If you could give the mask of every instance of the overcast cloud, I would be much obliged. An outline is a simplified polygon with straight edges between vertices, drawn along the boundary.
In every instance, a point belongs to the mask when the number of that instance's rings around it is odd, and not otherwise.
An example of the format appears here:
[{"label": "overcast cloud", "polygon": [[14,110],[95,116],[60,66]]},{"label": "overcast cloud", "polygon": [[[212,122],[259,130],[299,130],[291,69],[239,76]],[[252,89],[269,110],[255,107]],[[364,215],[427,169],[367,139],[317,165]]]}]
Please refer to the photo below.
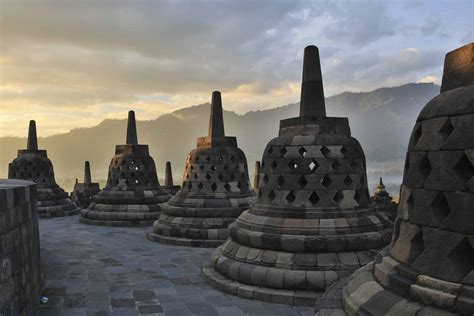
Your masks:
[{"label": "overcast cloud", "polygon": [[137,110],[137,119],[150,119],[179,108],[209,101],[212,90],[222,90],[225,108],[239,113],[278,106],[298,101],[303,48],[313,43],[320,48],[326,96],[346,91],[364,91],[411,82],[440,82],[444,53],[473,40],[474,0],[440,1],[332,1],[328,0],[316,1],[131,1],[0,1],[0,135],[26,135],[27,120],[35,118],[41,127],[39,134],[43,136],[67,131],[74,127],[91,126],[106,118],[123,118],[130,108]]}]

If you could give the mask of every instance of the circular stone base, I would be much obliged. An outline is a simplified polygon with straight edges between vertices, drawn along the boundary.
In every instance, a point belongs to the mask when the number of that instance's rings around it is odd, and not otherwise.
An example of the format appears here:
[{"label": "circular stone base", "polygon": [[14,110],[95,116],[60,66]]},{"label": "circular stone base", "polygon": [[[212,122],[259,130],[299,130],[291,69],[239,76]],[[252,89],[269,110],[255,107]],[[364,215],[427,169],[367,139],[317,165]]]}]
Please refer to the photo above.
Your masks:
[{"label": "circular stone base", "polygon": [[248,299],[260,300],[265,302],[301,306],[314,306],[317,300],[321,295],[323,294],[311,291],[303,291],[281,290],[263,287],[259,287],[245,284],[229,279],[217,272],[210,266],[204,266],[202,270],[202,276],[207,283],[213,287],[221,291],[234,295]]},{"label": "circular stone base", "polygon": [[165,236],[150,232],[147,232],[147,239],[151,241],[158,242],[164,244],[183,246],[199,247],[208,248],[214,248],[222,244],[226,240],[218,240],[196,239],[191,239],[175,237]]},{"label": "circular stone base", "polygon": [[50,212],[42,212],[39,210],[38,209],[38,214],[39,218],[51,218],[60,217],[71,216],[80,214],[81,208],[77,208],[75,209],[66,211]]},{"label": "circular stone base", "polygon": [[98,220],[90,219],[82,217],[79,217],[79,222],[85,224],[101,226],[118,227],[133,227],[148,226],[152,226],[154,221],[155,220],[147,221],[118,221]]}]

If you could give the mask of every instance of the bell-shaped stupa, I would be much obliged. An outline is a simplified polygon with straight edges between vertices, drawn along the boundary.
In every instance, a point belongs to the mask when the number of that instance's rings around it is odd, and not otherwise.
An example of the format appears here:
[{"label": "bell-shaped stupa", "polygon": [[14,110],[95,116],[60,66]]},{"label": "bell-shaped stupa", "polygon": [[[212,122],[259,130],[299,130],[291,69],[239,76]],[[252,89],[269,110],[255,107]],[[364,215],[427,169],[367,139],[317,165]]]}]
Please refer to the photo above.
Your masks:
[{"label": "bell-shaped stupa", "polygon": [[180,185],[174,185],[171,163],[170,161],[167,161],[165,165],[165,175],[164,184],[162,187],[164,191],[171,195],[175,195],[180,189]]},{"label": "bell-shaped stupa", "polygon": [[[321,302],[321,316],[333,311],[340,315],[360,315],[474,315],[474,42],[448,53],[445,59],[441,93],[430,101],[420,112],[409,142],[399,208],[391,245],[366,266],[354,273],[342,288],[329,293],[330,300]],[[337,293],[342,296],[342,300],[336,301]]]},{"label": "bell-shaped stupa", "polygon": [[52,163],[48,157],[46,150],[39,150],[37,141],[36,124],[34,120],[29,121],[29,128],[27,144],[27,149],[18,150],[17,158],[12,161],[9,165],[9,173],[8,177],[11,179],[20,179],[29,180],[37,183],[37,189],[38,197],[37,201],[38,207],[38,213],[40,218],[67,216],[79,214],[80,210],[68,197],[68,193],[63,190],[55,181],[54,172]]},{"label": "bell-shaped stupa", "polygon": [[388,218],[392,221],[394,221],[396,216],[396,203],[392,202],[392,196],[388,193],[384,184],[381,176],[378,183],[376,187],[373,195],[371,198],[375,204],[379,207],[379,210],[385,213]]},{"label": "bell-shaped stupa", "polygon": [[76,177],[76,181],[73,192],[72,192],[70,197],[72,201],[82,208],[87,208],[92,201],[93,196],[100,191],[99,183],[93,183],[92,181],[89,161],[85,161],[84,174],[84,178],[83,183],[79,183]]},{"label": "bell-shaped stupa", "polygon": [[153,226],[153,232],[147,233],[148,239],[163,243],[203,247],[214,247],[223,243],[229,235],[228,226],[232,222],[255,201],[255,194],[251,187],[248,172],[247,160],[243,151],[237,147],[236,137],[225,136],[221,98],[220,92],[216,91],[212,94],[211,110],[208,136],[197,138],[197,148],[191,151],[187,157],[181,190],[164,205],[162,214]]},{"label": "bell-shaped stupa", "polygon": [[148,145],[138,144],[135,118],[134,112],[129,110],[127,131],[126,144],[116,146],[115,155],[111,161],[106,185],[93,199],[88,208],[81,211],[80,223],[108,226],[149,226],[158,218],[161,211],[162,204],[168,200],[169,195],[161,189],[158,179],[153,158],[149,154]]},{"label": "bell-shaped stupa", "polygon": [[364,153],[358,141],[351,136],[347,118],[327,117],[325,106],[318,48],[314,46],[307,46],[304,52],[303,76],[299,117],[281,120],[279,136],[271,140],[266,147],[261,161],[258,200],[233,223],[229,227],[231,237],[211,256],[211,267],[203,268],[203,275],[210,284],[221,290],[244,297],[279,303],[298,305],[313,305],[327,286],[372,260],[373,256],[390,241],[389,220],[373,205],[368,192]]}]

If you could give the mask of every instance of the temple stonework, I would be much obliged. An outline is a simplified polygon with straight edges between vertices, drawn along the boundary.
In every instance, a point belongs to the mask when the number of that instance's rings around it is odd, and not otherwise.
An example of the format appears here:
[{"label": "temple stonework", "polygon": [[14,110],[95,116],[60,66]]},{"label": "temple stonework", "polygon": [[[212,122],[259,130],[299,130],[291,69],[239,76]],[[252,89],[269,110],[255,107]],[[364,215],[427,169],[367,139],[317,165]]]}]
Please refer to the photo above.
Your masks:
[{"label": "temple stonework", "polygon": [[149,240],[172,244],[205,247],[215,247],[223,243],[229,235],[228,227],[255,199],[255,194],[251,187],[248,172],[247,160],[243,151],[237,147],[236,137],[225,136],[221,97],[220,92],[216,91],[212,94],[211,110],[208,136],[197,138],[197,148],[191,151],[187,157],[181,190],[164,205],[162,214],[153,226],[153,231],[147,234]]},{"label": "temple stonework", "polygon": [[54,172],[52,162],[48,159],[46,150],[39,150],[37,141],[36,124],[34,120],[29,121],[29,128],[27,144],[27,149],[18,150],[18,156],[9,164],[8,179],[20,179],[34,181],[37,185],[37,195],[38,213],[40,218],[44,218],[76,215],[81,211],[68,197],[68,193],[63,190],[55,181]]},{"label": "temple stonework", "polygon": [[93,197],[92,202],[87,209],[81,210],[80,223],[109,226],[149,226],[158,218],[161,211],[162,204],[169,199],[169,195],[162,190],[157,177],[154,160],[149,154],[148,145],[138,144],[135,117],[134,111],[129,111],[126,144],[116,146],[115,155],[111,160],[106,187]]},{"label": "temple stonework", "polygon": [[371,198],[373,201],[386,216],[392,221],[394,221],[396,216],[396,204],[392,202],[392,198],[386,190],[384,183],[383,185],[382,177],[380,177],[373,196]]},{"label": "temple stonework", "polygon": [[446,54],[441,93],[430,101],[419,114],[409,142],[399,208],[392,242],[389,248],[376,257],[374,262],[362,268],[328,294],[329,299],[319,303],[320,315],[336,312],[341,315],[474,315],[474,111],[474,42]]},{"label": "temple stonework", "polygon": [[172,172],[171,162],[167,160],[165,167],[165,175],[164,184],[161,188],[166,192],[171,195],[175,195],[180,189],[181,187],[178,185],[174,185],[173,177]]},{"label": "temple stonework", "polygon": [[367,185],[365,157],[359,142],[351,136],[348,118],[326,117],[326,112],[318,49],[314,45],[305,48],[300,108],[300,116],[280,121],[279,135],[268,143],[263,154],[259,179],[258,200],[233,223],[229,227],[231,237],[212,254],[210,267],[203,268],[203,276],[210,284],[218,289],[242,297],[292,305],[314,305],[317,299],[329,285],[371,261],[376,253],[390,241],[391,233],[389,221],[377,208],[370,198]]},{"label": "temple stonework", "polygon": [[89,161],[86,161],[85,164],[84,174],[84,178],[83,183],[78,183],[77,179],[72,193],[70,197],[72,201],[76,203],[79,207],[83,208],[87,208],[90,204],[94,195],[100,191],[99,183],[93,183],[92,181]]}]

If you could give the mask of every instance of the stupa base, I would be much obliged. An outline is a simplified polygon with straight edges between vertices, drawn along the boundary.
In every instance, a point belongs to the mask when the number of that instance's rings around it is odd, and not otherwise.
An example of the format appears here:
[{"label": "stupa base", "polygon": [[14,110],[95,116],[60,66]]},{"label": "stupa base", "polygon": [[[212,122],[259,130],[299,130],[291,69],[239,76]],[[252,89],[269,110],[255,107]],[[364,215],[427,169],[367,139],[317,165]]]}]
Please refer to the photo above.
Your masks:
[{"label": "stupa base", "polygon": [[59,211],[48,211],[48,209],[47,208],[43,210],[40,208],[38,208],[38,214],[39,218],[52,218],[61,217],[72,216],[80,214],[81,210],[81,208],[76,208],[71,210]]},{"label": "stupa base", "polygon": [[176,237],[160,235],[152,232],[147,232],[147,238],[148,240],[165,244],[180,246],[202,247],[203,248],[213,248],[217,247],[222,244],[226,240],[198,239],[192,239]]},{"label": "stupa base", "polygon": [[142,221],[133,221],[105,220],[99,220],[80,217],[79,222],[84,224],[100,226],[119,227],[137,227],[152,226],[154,221],[155,220],[147,221],[148,220]]},{"label": "stupa base", "polygon": [[317,300],[322,294],[314,291],[299,291],[275,289],[244,284],[227,278],[215,270],[210,266],[204,266],[202,270],[202,276],[207,283],[214,288],[223,292],[244,298],[258,300],[270,303],[274,303],[298,306],[314,306]]}]

